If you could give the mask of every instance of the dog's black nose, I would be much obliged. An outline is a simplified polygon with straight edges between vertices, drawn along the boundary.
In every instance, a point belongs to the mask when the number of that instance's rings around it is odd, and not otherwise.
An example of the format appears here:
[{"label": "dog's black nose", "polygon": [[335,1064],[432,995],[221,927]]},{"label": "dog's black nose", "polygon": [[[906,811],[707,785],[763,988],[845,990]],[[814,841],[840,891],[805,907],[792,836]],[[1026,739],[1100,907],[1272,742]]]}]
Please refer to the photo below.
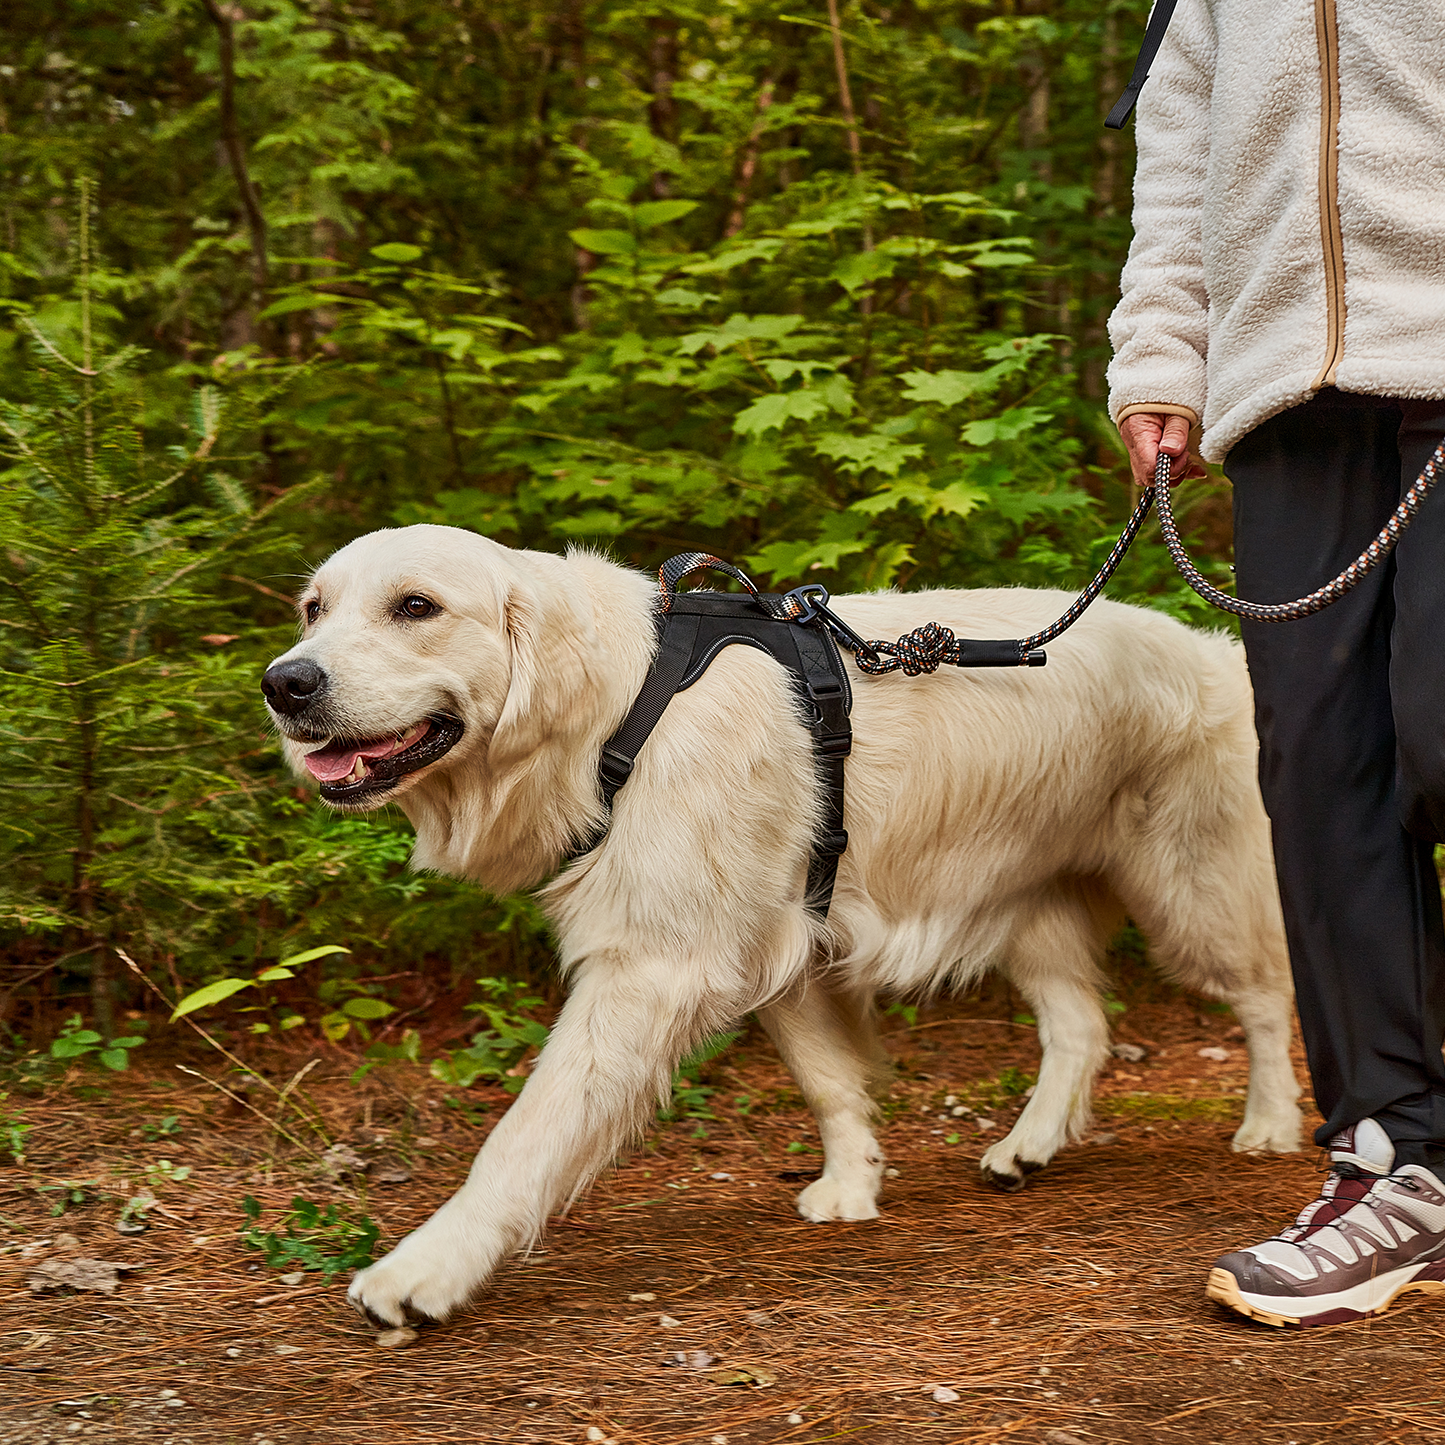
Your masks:
[{"label": "dog's black nose", "polygon": [[271,710],[282,716],[292,716],[305,710],[325,688],[326,674],[316,663],[305,659],[293,659],[273,664],[263,675],[261,689]]}]

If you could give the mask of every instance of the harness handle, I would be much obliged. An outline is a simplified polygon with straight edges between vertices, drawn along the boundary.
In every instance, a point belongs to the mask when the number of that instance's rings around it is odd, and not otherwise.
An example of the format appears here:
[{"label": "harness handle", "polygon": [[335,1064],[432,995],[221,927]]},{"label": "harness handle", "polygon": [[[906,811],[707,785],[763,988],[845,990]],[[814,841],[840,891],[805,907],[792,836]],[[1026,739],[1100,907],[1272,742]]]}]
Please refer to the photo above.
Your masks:
[{"label": "harness handle", "polygon": [[701,552],[688,552],[670,557],[658,570],[660,599],[659,610],[664,614],[670,612],[679,582],[687,577],[704,570],[720,571],[736,580],[756,599],[762,598],[758,587],[745,572],[714,555]]}]

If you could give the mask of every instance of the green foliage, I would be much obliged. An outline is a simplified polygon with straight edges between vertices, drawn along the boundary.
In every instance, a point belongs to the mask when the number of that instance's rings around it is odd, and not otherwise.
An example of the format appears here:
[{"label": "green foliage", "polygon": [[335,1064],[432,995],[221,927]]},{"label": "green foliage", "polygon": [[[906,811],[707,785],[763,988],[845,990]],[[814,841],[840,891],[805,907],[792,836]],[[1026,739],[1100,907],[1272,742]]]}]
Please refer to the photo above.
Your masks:
[{"label": "green foliage", "polygon": [[[349,949],[336,945],[325,945],[283,958],[274,965],[266,967],[253,978],[226,977],[216,980],[189,994],[178,1002],[171,1016],[173,1021],[198,1010],[219,1004],[245,989],[294,978],[296,967],[326,956],[350,953]],[[383,1011],[390,1012],[389,1007],[383,1005]]]},{"label": "green foliage", "polygon": [[1035,1082],[1035,1076],[1026,1073],[1016,1067],[1010,1066],[1000,1073],[994,1087],[995,1094],[1003,1098],[1015,1098],[1024,1094]]},{"label": "green foliage", "polygon": [[130,1051],[144,1043],[144,1037],[128,1036],[107,1041],[96,1031],[84,1028],[81,1015],[76,1014],[66,1022],[57,1038],[52,1041],[49,1052],[52,1059],[64,1062],[90,1057],[112,1071],[123,1071],[128,1067]]},{"label": "green foliage", "polygon": [[[48,1038],[88,991],[91,1033],[113,1037],[113,947],[181,983],[183,1013],[230,1003],[220,1018],[258,1034],[303,1027],[366,1052],[364,1067],[417,1056],[371,1031],[393,1006],[370,980],[408,966],[449,974],[476,956],[495,978],[539,977],[546,939],[534,906],[411,874],[403,819],[328,815],[287,778],[254,693],[258,672],[291,641],[293,580],[333,547],[374,527],[435,520],[535,548],[599,543],[641,568],[694,546],[732,558],[779,585],[807,577],[836,591],[892,585],[1079,585],[1100,561],[1132,501],[1121,450],[1101,411],[1105,319],[1128,237],[1129,138],[1099,129],[1139,36],[1147,0],[843,7],[842,38],[857,114],[843,115],[828,25],[750,0],[719,8],[370,0],[265,0],[217,12],[233,32],[240,169],[222,144],[220,35],[205,6],[75,0],[58,26],[53,5],[17,0],[4,13],[7,67],[0,181],[0,779],[13,805],[0,829],[0,934],[26,991]],[[494,997],[502,1016],[432,1067],[453,1085],[509,1074],[543,1027]],[[1146,536],[1110,590],[1214,623]],[[266,970],[336,938],[349,947],[271,979]],[[1211,486],[1181,487],[1176,506],[1207,518]]]},{"label": "green foliage", "polygon": [[297,1269],[320,1272],[327,1283],[337,1274],[364,1268],[371,1263],[380,1228],[366,1215],[354,1218],[335,1203],[321,1207],[300,1196],[294,1196],[276,1228],[261,1228],[262,1205],[251,1195],[243,1199],[242,1210],[248,1222],[239,1235],[246,1247],[259,1250],[266,1265],[276,1269]]},{"label": "green foliage", "polygon": [[742,1035],[741,1030],[714,1034],[705,1039],[678,1064],[672,1078],[670,1102],[659,1111],[659,1118],[669,1121],[685,1118],[715,1120],[709,1101],[717,1090],[700,1080],[710,1062],[725,1053]]},{"label": "green foliage", "polygon": [[519,1093],[526,1080],[514,1070],[529,1049],[541,1047],[548,1035],[547,1027],[521,1011],[542,1006],[543,998],[525,995],[526,984],[515,980],[487,977],[475,981],[489,997],[466,1006],[468,1011],[483,1013],[491,1027],[475,1033],[469,1046],[443,1055],[431,1061],[430,1075],[445,1084],[467,1089],[479,1079],[495,1080],[510,1093]]},{"label": "green foliage", "polygon": [[[9,1153],[13,1163],[17,1166],[23,1166],[27,1159],[25,1140],[34,1126],[26,1122],[23,1115],[6,1109],[0,1116],[0,1147]],[[0,1105],[4,1105],[9,1097],[7,1093],[0,1093]]]}]

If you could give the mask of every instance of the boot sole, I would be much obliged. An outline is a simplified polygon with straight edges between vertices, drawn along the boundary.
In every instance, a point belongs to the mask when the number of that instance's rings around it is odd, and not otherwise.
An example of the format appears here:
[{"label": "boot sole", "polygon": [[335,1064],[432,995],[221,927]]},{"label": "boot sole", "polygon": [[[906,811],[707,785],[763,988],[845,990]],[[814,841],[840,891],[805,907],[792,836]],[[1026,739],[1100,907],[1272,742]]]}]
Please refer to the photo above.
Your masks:
[{"label": "boot sole", "polygon": [[1445,1294],[1445,1280],[1419,1278],[1403,1280],[1375,1305],[1364,1309],[1334,1308],[1315,1314],[1288,1314],[1267,1308],[1242,1293],[1234,1275],[1223,1268],[1213,1268],[1210,1273],[1205,1292],[1206,1298],[1259,1323],[1278,1328],[1302,1328],[1349,1322],[1383,1314],[1402,1294],[1412,1291],[1433,1295]]}]

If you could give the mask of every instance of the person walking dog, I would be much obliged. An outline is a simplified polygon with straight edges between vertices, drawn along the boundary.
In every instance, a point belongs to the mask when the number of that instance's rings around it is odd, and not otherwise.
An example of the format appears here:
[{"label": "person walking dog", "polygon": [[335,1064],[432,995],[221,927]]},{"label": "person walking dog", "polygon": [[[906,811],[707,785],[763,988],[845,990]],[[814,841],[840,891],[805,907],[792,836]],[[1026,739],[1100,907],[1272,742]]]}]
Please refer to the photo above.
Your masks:
[{"label": "person walking dog", "polygon": [[[1429,0],[1179,0],[1138,107],[1133,241],[1111,323],[1110,406],[1140,485],[1152,485],[1159,451],[1173,459],[1173,481],[1204,474],[1190,450],[1222,465],[1233,484],[1236,575],[1240,594],[1269,603],[1305,594],[1341,569],[1379,528],[1445,432],[1445,4]],[[1445,497],[1431,497],[1391,558],[1342,601],[1302,621],[1241,625],[1255,696],[1261,787],[1268,812],[1304,1041],[1331,1169],[1316,1199],[1278,1236],[1222,1257],[1208,1276],[1207,1296],[1268,1325],[1322,1325],[1378,1314],[1405,1290],[1445,1291],[1445,930],[1433,846],[1445,838]]]}]

